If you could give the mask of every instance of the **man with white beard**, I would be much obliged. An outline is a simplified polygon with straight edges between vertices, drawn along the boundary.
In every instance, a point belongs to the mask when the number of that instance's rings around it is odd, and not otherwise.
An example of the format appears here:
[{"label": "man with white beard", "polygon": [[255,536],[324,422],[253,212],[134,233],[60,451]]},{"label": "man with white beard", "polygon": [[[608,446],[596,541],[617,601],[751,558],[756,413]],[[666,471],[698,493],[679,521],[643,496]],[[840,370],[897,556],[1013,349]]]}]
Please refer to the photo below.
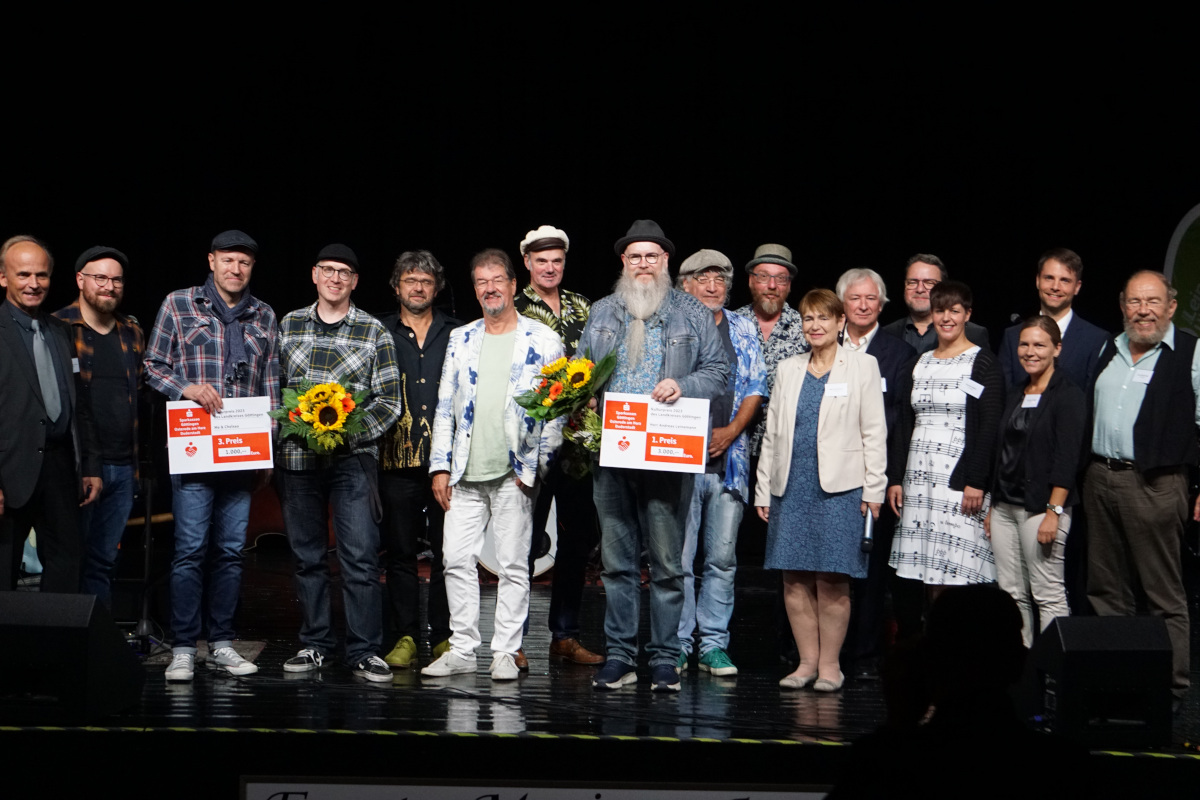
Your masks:
[{"label": "man with white beard", "polygon": [[[597,466],[594,479],[594,499],[601,525],[601,548],[607,601],[605,627],[608,660],[592,680],[596,689],[614,689],[636,682],[642,541],[647,548],[650,562],[651,641],[648,647],[653,691],[679,691],[677,664],[680,648],[677,631],[683,605],[682,540],[693,482],[690,474]],[[595,395],[602,404],[604,391],[644,394],[659,402],[672,403],[683,397],[712,399],[725,390],[730,367],[711,312],[694,297],[671,288],[667,265],[675,247],[654,220],[637,220],[614,246],[624,265],[613,294],[595,303],[576,351],[597,362],[614,351],[618,362],[611,377]]]}]

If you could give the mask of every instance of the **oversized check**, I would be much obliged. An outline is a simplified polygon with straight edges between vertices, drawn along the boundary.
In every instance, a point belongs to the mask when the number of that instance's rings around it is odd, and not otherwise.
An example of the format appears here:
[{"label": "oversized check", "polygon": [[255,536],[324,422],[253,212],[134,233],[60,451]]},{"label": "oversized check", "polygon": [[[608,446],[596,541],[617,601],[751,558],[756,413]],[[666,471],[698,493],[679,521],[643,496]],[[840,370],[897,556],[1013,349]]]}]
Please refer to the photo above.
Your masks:
[{"label": "oversized check", "polygon": [[223,398],[223,410],[213,416],[192,401],[168,401],[167,409],[169,470],[171,474],[181,474],[273,468],[272,432],[269,397],[263,397]]},{"label": "oversized check", "polygon": [[702,473],[705,467],[709,427],[709,403],[707,399],[682,398],[671,404],[660,403],[645,395],[608,392],[605,397],[600,455],[600,466],[694,473]]}]

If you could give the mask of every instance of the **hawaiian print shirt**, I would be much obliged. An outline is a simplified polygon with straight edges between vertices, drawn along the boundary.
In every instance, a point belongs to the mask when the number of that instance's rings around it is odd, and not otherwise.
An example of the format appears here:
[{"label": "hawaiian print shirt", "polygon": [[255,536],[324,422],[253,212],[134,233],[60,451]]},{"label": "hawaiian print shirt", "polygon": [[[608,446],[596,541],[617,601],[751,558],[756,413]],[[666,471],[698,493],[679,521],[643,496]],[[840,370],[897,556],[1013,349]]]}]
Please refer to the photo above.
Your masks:
[{"label": "hawaiian print shirt", "polygon": [[[124,360],[129,403],[131,407],[133,463],[136,483],[139,479],[138,445],[139,441],[138,410],[138,391],[144,387],[144,371],[143,356],[145,345],[144,334],[136,318],[118,313],[113,316]],[[54,316],[71,324],[74,335],[79,367],[78,378],[86,389],[92,382],[92,362],[95,332],[84,322],[78,299],[74,303],[55,312]]]},{"label": "hawaiian print shirt", "polygon": [[[737,309],[734,313],[744,316],[754,322],[767,370],[768,393],[772,392],[778,363],[786,358],[806,352],[810,349],[802,331],[802,317],[798,311],[785,303],[769,340],[764,341],[751,303]],[[764,400],[760,413],[760,420],[751,437],[751,454],[758,455],[762,438],[765,432],[767,408],[769,400]]]},{"label": "hawaiian print shirt", "polygon": [[[759,395],[764,398],[764,405],[769,392],[768,375],[760,343],[761,332],[755,322],[737,314],[726,314],[729,324],[730,336],[737,356],[734,378],[734,397],[730,423],[747,397]],[[749,457],[750,453],[748,431],[743,431],[734,441],[726,452],[724,487],[737,495],[745,502],[748,496]]]},{"label": "hawaiian print shirt", "polygon": [[515,307],[520,314],[543,323],[561,337],[567,358],[573,357],[590,312],[591,302],[581,294],[559,289],[561,316],[557,316],[550,307],[537,293],[531,284],[515,297]]},{"label": "hawaiian print shirt", "polygon": [[[532,388],[541,378],[541,367],[563,356],[563,345],[557,334],[546,326],[523,316],[518,316],[513,355],[505,398],[505,433],[509,451],[509,462],[518,478],[531,488],[540,474],[545,475],[562,441],[563,417],[542,424],[528,415],[512,398]],[[476,393],[477,368],[485,332],[484,321],[480,319],[452,331],[446,353],[439,388],[439,398],[434,423],[430,473],[450,472],[450,485],[456,485],[464,473],[469,454]]]},{"label": "hawaiian print shirt", "polygon": [[[377,457],[378,440],[393,424],[400,414],[400,377],[394,340],[383,324],[351,303],[348,313],[333,330],[327,330],[317,315],[317,304],[291,312],[282,320],[280,340],[281,386],[296,389],[305,380],[315,383],[338,381],[352,393],[364,390],[371,392],[362,404],[364,431],[348,438],[349,452]],[[280,467],[295,470],[313,469],[328,463],[329,456],[320,456],[292,437],[282,439],[277,455]]]},{"label": "hawaiian print shirt", "polygon": [[212,312],[203,287],[199,286],[170,293],[160,308],[144,359],[146,380],[150,387],[172,400],[180,400],[186,387],[198,383],[211,385],[225,398],[269,396],[272,408],[277,408],[279,400],[279,369],[277,320],[271,306],[253,297],[241,317],[246,352],[249,359],[245,371],[234,375],[223,375],[224,326]]}]

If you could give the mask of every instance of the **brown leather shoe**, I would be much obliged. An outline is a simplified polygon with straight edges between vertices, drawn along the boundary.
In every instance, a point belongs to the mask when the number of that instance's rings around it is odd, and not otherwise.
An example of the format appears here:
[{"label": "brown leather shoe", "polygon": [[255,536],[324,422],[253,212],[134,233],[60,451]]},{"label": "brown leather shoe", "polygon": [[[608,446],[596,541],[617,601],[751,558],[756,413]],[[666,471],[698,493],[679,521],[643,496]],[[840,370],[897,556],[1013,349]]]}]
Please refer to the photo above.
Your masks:
[{"label": "brown leather shoe", "polygon": [[594,665],[603,663],[606,658],[588,650],[574,637],[560,640],[552,641],[550,648],[550,654],[564,659],[573,663],[585,665]]},{"label": "brown leather shoe", "polygon": [[522,648],[519,648],[514,658],[514,661],[519,671],[529,671],[529,665],[528,660]]}]

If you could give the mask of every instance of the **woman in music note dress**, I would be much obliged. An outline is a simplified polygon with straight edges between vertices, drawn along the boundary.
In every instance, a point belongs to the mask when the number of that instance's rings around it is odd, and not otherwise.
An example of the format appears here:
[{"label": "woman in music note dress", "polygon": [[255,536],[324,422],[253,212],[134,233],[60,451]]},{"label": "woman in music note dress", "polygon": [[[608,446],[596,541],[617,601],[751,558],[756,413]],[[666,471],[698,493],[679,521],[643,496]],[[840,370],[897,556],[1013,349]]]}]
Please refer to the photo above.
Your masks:
[{"label": "woman in music note dress", "polygon": [[971,315],[972,295],[969,287],[958,281],[945,281],[932,288],[930,299],[938,341],[937,348],[918,357],[897,390],[912,402],[902,403],[899,423],[889,436],[888,501],[898,518],[889,561],[900,578],[921,580],[935,597],[941,586],[993,582],[996,576],[994,557],[983,527],[988,498],[984,495],[991,483],[996,432],[1004,405],[1002,373],[993,354],[969,342],[964,328]]},{"label": "woman in music note dress", "polygon": [[844,318],[842,304],[834,293],[824,289],[807,292],[800,304],[804,333],[813,350],[779,362],[760,455],[755,503],[759,517],[769,523],[765,566],[783,571],[785,608],[801,659],[798,668],[779,682],[784,689],[799,689],[811,683],[816,691],[836,692],[844,682],[838,658],[850,616],[850,579],[867,577],[867,554],[860,549],[865,513],[878,518],[886,487],[886,424],[879,367],[874,357],[839,347],[836,336]]}]

